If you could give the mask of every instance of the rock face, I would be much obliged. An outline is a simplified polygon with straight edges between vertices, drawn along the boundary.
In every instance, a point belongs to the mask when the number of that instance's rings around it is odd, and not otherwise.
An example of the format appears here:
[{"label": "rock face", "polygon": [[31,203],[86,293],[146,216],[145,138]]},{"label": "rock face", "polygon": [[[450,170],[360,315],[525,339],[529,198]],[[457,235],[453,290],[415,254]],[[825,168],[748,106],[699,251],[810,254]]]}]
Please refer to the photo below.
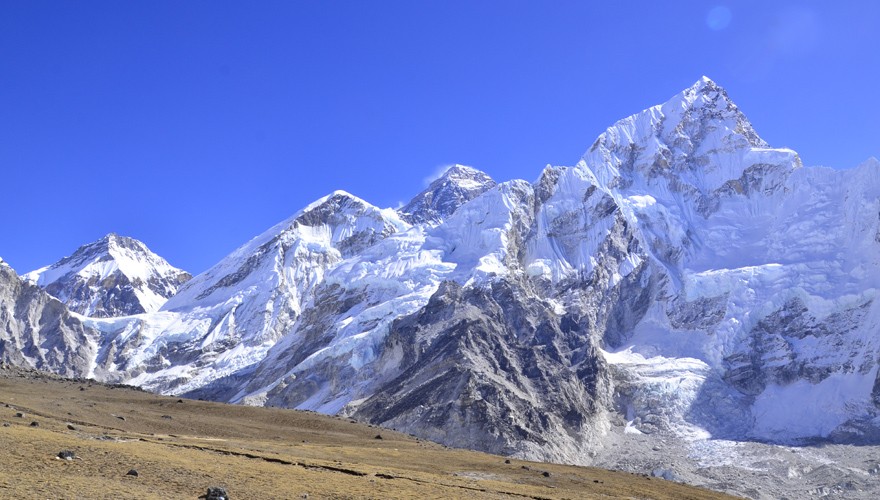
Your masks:
[{"label": "rock face", "polygon": [[110,234],[95,242],[81,247],[73,254],[52,265],[26,274],[25,279],[40,286],[66,304],[70,310],[90,317],[115,317],[155,311],[185,283],[191,278],[189,274],[171,266],[163,259],[152,252],[138,240],[114,234]]},{"label": "rock face", "polygon": [[279,406],[344,414],[450,444],[533,459],[636,467],[636,458],[621,459],[615,445],[635,446],[651,457],[668,449],[676,471],[656,461],[638,467],[693,480],[696,468],[681,470],[686,461],[727,470],[734,462],[712,462],[724,442],[798,445],[811,442],[880,443],[880,170],[877,159],[850,170],[803,167],[795,151],[767,146],[722,88],[705,78],[666,102],[620,121],[602,133],[574,167],[547,167],[533,183],[515,180],[498,184],[474,168],[455,166],[400,210],[380,209],[345,192],[331,193],[253,240],[186,284],[158,311],[129,317],[84,319],[83,331],[99,331],[98,349],[83,352],[98,379],[139,385],[150,390],[249,404]]},{"label": "rock face", "polygon": [[495,186],[496,182],[483,172],[463,165],[454,165],[443,173],[440,177],[433,181],[427,189],[415,197],[407,204],[399,210],[403,219],[412,224],[429,223],[438,223],[453,213],[462,205]]},{"label": "rock face", "polygon": [[53,372],[70,377],[81,377],[89,374],[92,361],[96,353],[96,338],[98,333],[83,325],[81,321],[70,314],[63,304],[35,285],[25,282],[4,262],[0,259],[0,359],[3,363]]},{"label": "rock face", "polygon": [[353,409],[353,416],[389,427],[401,429],[456,447],[471,447],[536,459],[552,454],[561,460],[578,461],[574,448],[590,449],[605,426],[603,411],[612,401],[612,389],[608,373],[595,342],[580,332],[567,330],[572,324],[555,314],[551,305],[507,280],[499,280],[482,287],[463,288],[454,282],[444,282],[422,311],[393,323],[377,364],[386,366],[385,374],[388,379],[375,394]]}]

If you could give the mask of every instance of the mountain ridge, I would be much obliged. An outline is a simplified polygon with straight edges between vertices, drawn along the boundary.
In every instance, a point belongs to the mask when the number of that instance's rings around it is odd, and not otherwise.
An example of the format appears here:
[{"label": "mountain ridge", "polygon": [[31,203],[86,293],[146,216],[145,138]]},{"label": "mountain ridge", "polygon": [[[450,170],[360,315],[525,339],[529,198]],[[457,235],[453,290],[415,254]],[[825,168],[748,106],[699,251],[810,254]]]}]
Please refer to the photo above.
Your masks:
[{"label": "mountain ridge", "polygon": [[111,233],[96,241],[82,246],[69,256],[63,258],[56,263],[25,274],[22,278],[43,288],[64,302],[73,311],[87,316],[110,317],[135,314],[155,311],[191,277],[188,273],[173,267],[162,258],[152,252],[141,241]]},{"label": "mountain ridge", "polygon": [[680,443],[680,452],[700,462],[724,448],[724,466],[736,466],[736,453],[723,442],[800,445],[817,441],[880,444],[880,213],[880,163],[875,158],[844,172],[804,166],[796,152],[766,144],[722,88],[706,77],[664,103],[618,121],[602,134],[573,167],[546,167],[535,182],[515,180],[498,183],[476,169],[454,165],[400,210],[380,209],[348,193],[335,191],[258,236],[185,285],[158,312],[126,317],[82,320],[101,342],[87,370],[101,380],[131,383],[158,392],[257,405],[289,407],[343,414],[447,443],[525,458],[587,464],[612,460],[611,444],[651,440]]}]

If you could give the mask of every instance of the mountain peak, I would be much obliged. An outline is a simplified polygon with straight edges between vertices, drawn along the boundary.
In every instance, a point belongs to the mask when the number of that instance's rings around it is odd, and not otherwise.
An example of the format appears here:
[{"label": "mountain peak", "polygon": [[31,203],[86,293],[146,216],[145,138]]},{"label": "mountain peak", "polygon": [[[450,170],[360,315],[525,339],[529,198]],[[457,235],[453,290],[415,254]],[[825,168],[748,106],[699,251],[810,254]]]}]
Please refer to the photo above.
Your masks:
[{"label": "mountain peak", "polygon": [[457,210],[460,206],[495,186],[496,182],[487,174],[477,169],[465,165],[455,164],[447,169],[424,190],[398,211],[406,221],[414,224],[423,223],[436,223],[442,221]]},{"label": "mountain peak", "polygon": [[745,116],[741,113],[736,105],[730,98],[726,90],[708,77],[703,76],[691,86],[677,94],[659,107],[667,112],[680,107],[685,110],[695,111],[700,110],[715,116],[711,118],[734,117],[739,120],[745,120]]},{"label": "mountain peak", "polygon": [[594,174],[599,184],[612,189],[630,186],[635,182],[651,182],[660,178],[679,185],[686,184],[703,194],[719,188],[727,181],[738,179],[750,165],[742,160],[743,155],[754,153],[756,163],[778,164],[789,170],[796,154],[792,151],[780,149],[771,151],[767,143],[759,137],[749,121],[729,97],[726,90],[707,77],[703,77],[690,87],[677,94],[663,104],[654,106],[617,122],[600,135],[582,159],[583,164]]},{"label": "mountain peak", "polygon": [[718,87],[716,83],[712,79],[705,75],[704,75],[691,87],[698,89],[705,87]]},{"label": "mountain peak", "polygon": [[454,164],[444,171],[438,179],[433,182],[443,179],[448,179],[465,178],[480,177],[480,176],[488,178],[489,176],[483,172],[472,167],[460,164]]},{"label": "mountain peak", "polygon": [[24,279],[40,286],[66,304],[72,311],[89,316],[108,317],[155,311],[190,278],[189,274],[172,266],[161,257],[152,252],[139,240],[114,233],[109,233],[97,241],[81,246],[71,255],[53,264],[24,275]]}]

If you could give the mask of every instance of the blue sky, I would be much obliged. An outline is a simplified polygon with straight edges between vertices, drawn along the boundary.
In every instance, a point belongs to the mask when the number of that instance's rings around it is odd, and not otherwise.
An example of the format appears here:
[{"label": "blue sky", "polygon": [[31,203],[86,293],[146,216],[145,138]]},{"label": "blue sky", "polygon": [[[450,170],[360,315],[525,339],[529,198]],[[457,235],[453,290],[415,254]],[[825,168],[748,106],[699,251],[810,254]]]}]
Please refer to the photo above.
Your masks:
[{"label": "blue sky", "polygon": [[880,2],[691,1],[567,2],[471,1],[235,2],[213,1],[0,1],[0,171],[2,175],[0,256],[21,273],[51,263],[111,231],[138,238],[178,267],[200,273],[245,241],[329,192],[341,188],[380,206],[394,206],[421,191],[424,179],[444,165],[461,162],[482,169],[498,180],[535,179],[545,164],[572,165],[603,130],[618,119],[664,101],[706,74],[724,87],[767,142],[797,150],[806,164],[849,168],[880,152]]}]

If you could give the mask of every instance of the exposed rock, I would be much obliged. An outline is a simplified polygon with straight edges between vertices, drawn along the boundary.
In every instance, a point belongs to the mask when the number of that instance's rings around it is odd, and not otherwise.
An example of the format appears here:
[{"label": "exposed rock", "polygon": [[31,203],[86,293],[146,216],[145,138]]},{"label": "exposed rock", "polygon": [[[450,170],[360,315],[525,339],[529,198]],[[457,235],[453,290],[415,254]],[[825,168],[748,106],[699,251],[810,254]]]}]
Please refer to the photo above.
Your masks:
[{"label": "exposed rock", "polygon": [[200,496],[199,499],[212,500],[230,500],[225,488],[213,486],[208,488],[206,494]]},{"label": "exposed rock", "polygon": [[460,165],[454,165],[446,170],[440,177],[433,181],[427,189],[415,197],[407,204],[398,210],[406,221],[413,224],[428,223],[439,223],[454,213],[460,206],[497,185],[488,175],[478,170]]},{"label": "exposed rock", "polygon": [[98,333],[85,325],[78,319],[70,314],[63,304],[35,285],[22,281],[9,266],[0,261],[0,362],[15,366],[31,368],[52,372],[70,377],[84,376],[95,353],[94,347]]},{"label": "exposed rock", "polygon": [[191,278],[189,274],[171,266],[163,259],[152,252],[140,241],[110,233],[96,242],[80,247],[76,252],[52,265],[25,275],[25,279],[44,288],[48,293],[65,303],[69,310],[91,317],[114,317],[155,311],[186,282]]}]

